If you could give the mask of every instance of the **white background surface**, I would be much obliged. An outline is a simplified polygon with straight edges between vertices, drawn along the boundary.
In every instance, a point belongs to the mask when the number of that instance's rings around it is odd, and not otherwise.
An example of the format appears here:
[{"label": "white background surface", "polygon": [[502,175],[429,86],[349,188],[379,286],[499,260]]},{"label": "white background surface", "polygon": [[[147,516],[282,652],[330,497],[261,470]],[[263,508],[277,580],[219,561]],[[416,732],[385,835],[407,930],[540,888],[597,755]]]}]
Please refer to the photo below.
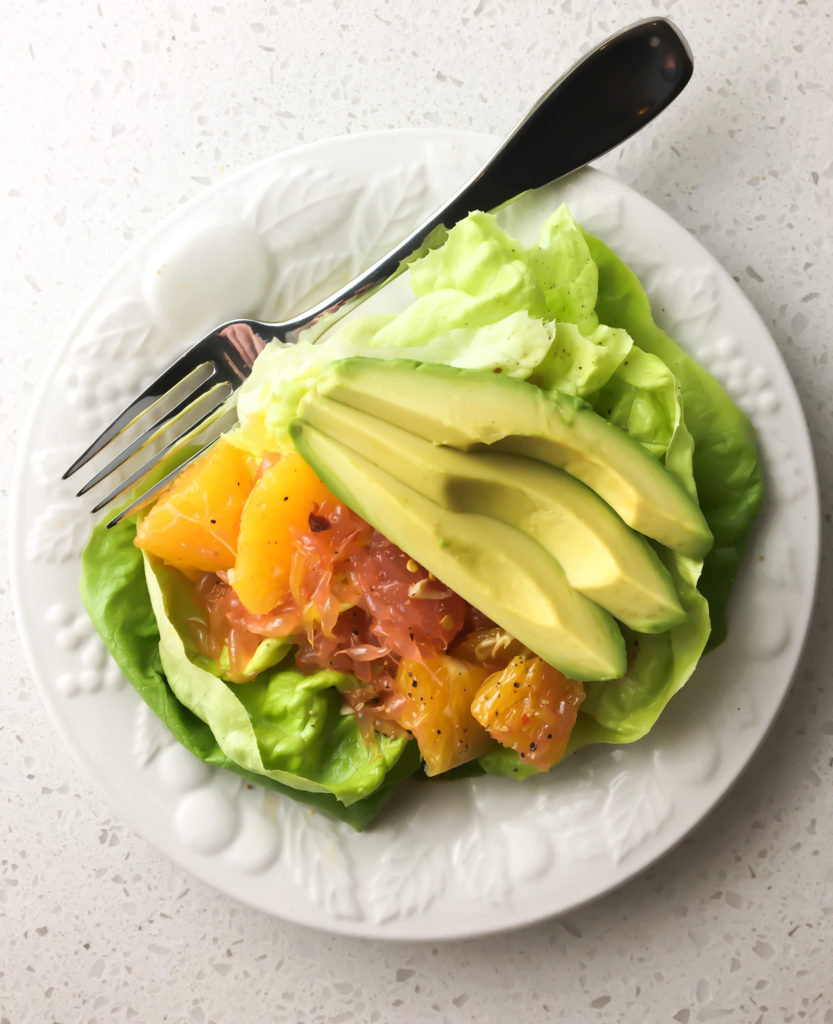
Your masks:
[{"label": "white background surface", "polygon": [[40,367],[68,319],[124,247],[201,187],[272,152],[331,135],[388,127],[443,126],[504,133],[578,52],[636,18],[665,12],[684,30],[695,53],[695,78],[669,114],[599,165],[634,186],[689,228],[734,275],[768,323],[798,384],[817,449],[827,520],[819,604],[805,658],[778,723],[736,788],[689,839],[638,880],[569,917],[505,936],[458,944],[386,944],[324,936],[259,915],[184,875],[127,830],[69,758],[44,712],[17,643],[7,591],[3,586],[2,640],[9,657],[0,702],[0,1022],[208,1021],[509,1021],[529,1018],[616,1021],[833,1022],[833,889],[831,585],[829,579],[833,370],[830,365],[833,167],[833,6],[826,0],[705,3],[453,2],[440,5],[327,0],[213,5],[67,2],[7,4],[0,41],[0,243],[5,321],[0,350],[4,380],[0,442],[10,467],[17,430]]}]

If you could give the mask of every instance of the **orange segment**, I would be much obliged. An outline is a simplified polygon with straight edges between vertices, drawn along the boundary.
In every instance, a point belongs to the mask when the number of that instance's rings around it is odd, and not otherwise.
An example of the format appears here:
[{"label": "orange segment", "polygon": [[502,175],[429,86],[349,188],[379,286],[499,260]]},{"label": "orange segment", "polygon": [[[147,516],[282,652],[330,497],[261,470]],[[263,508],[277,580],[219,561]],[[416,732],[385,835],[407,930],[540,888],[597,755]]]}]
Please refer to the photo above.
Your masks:
[{"label": "orange segment", "polygon": [[215,572],[231,568],[235,563],[236,542],[242,508],[251,488],[247,455],[221,437],[205,454],[185,468],[138,525],[135,544],[150,554],[181,570]]},{"label": "orange segment", "polygon": [[397,693],[404,698],[404,707],[396,715],[396,720],[414,735],[426,765],[426,775],[435,776],[473,759],[493,748],[494,744],[487,733],[471,714],[470,705],[475,694],[487,675],[487,670],[478,665],[447,656],[442,656],[421,662],[404,659],[400,664],[394,684]]},{"label": "orange segment", "polygon": [[513,658],[504,669],[489,676],[474,697],[471,708],[474,717],[501,745],[515,750],[523,760],[544,772],[562,758],[581,703],[585,695],[582,683],[567,678],[537,656],[522,655]]},{"label": "orange segment", "polygon": [[247,610],[256,614],[264,614],[272,610],[289,592],[289,576],[293,552],[292,530],[309,530],[310,515],[318,504],[333,497],[301,456],[294,453],[285,456],[265,470],[255,484],[243,508],[237,546],[237,556],[231,581],[237,595]]}]

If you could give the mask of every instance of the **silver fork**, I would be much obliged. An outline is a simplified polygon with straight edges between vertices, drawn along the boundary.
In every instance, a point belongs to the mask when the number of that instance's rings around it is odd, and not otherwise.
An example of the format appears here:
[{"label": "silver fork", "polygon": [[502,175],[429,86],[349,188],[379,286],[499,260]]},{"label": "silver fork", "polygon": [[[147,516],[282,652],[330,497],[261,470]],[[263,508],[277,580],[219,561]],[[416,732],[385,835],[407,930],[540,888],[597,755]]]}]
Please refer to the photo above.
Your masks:
[{"label": "silver fork", "polygon": [[91,509],[94,514],[136,485],[164,459],[174,455],[199,434],[207,434],[206,442],[175,469],[130,503],[109,523],[109,527],[147,502],[183,468],[218,438],[226,419],[231,426],[235,415],[226,402],[249,374],[259,351],[272,339],[288,344],[296,342],[302,332],[324,318],[334,321],[403,269],[409,256],[432,245],[431,233],[441,225],[449,228],[474,209],[491,209],[522,192],[564,176],[620,144],[665,109],[689,82],[693,68],[689,45],[669,21],[658,18],[639,22],[612,36],[582,58],[543,95],[485,165],[445,203],[380,260],[336,292],[294,319],[273,323],[248,319],[226,322],[191,347],[131,402],[65,472],[64,479],[74,474],[129,429],[139,434],[77,491],[82,496],[142,452],[163,441],[172,428],[188,423],[159,452],[121,481]]}]

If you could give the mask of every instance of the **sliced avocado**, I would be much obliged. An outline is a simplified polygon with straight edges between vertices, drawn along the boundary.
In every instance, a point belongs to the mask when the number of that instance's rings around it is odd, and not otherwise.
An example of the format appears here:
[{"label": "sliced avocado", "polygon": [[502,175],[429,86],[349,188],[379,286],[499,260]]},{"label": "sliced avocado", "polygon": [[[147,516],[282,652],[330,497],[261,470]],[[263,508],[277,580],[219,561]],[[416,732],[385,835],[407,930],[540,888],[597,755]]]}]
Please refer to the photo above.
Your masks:
[{"label": "sliced avocado", "polygon": [[687,556],[701,558],[712,544],[712,535],[696,502],[658,460],[619,428],[612,425],[575,397],[544,391],[526,382],[495,373],[403,360],[384,361],[357,356],[333,363],[316,384],[317,393],[381,418],[429,441],[466,450],[490,449],[523,455],[559,467],[591,488],[632,528]]},{"label": "sliced avocado", "polygon": [[594,680],[617,678],[626,670],[624,641],[612,617],[569,585],[559,565],[537,543],[514,528],[486,516],[449,511],[367,461],[334,438],[298,418],[290,423],[289,433],[297,449],[334,494],[448,586],[549,663],[573,679]]},{"label": "sliced avocado", "polygon": [[517,528],[545,548],[562,567],[569,584],[637,632],[660,632],[680,624],[686,617],[670,575],[646,540],[627,527],[615,512],[591,490],[567,474],[544,463],[512,454],[481,452],[464,453],[450,447],[435,445],[376,417],[313,393],[300,402],[299,418],[328,435],[340,438],[350,449],[432,501],[452,511],[485,515]]}]

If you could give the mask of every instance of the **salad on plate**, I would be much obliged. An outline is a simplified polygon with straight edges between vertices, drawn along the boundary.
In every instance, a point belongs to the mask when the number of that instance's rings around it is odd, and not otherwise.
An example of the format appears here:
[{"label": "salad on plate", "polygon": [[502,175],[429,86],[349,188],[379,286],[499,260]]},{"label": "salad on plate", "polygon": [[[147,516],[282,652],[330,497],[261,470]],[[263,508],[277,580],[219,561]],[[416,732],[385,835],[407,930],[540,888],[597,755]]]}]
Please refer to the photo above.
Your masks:
[{"label": "salad on plate", "polygon": [[412,775],[434,780],[481,772],[521,779],[547,771],[586,743],[628,743],[643,738],[710,648],[726,636],[727,603],[762,496],[762,480],[752,426],[717,383],[654,323],[646,293],[633,273],[561,206],[548,217],[531,247],[512,237],[496,214],[472,213],[406,269],[412,299],[398,312],[357,315],[320,337],[266,347],[236,397],[238,425],[182,471],[151,507],[111,528],[96,525],[83,556],[81,589],[88,614],[131,683],[182,744],[204,761],[228,768],[362,830]]}]

